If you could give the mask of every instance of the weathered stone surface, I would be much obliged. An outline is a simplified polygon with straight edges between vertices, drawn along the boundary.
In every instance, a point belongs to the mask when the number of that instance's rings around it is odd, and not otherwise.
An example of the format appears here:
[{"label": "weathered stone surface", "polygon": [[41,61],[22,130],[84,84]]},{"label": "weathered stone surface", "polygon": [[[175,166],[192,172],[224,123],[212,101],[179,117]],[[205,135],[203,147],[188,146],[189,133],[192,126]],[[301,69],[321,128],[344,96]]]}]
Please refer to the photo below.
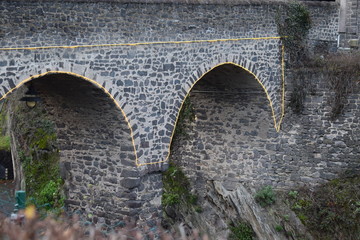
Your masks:
[{"label": "weathered stone surface", "polygon": [[121,180],[120,183],[123,187],[131,189],[140,185],[140,179],[138,178],[125,178]]}]

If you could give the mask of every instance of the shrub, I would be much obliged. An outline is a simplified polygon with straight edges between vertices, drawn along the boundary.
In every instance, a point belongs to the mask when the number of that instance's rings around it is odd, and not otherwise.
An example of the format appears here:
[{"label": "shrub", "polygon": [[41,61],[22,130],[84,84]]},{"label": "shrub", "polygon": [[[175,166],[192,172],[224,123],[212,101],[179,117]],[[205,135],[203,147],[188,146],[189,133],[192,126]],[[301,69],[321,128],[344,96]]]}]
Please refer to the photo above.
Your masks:
[{"label": "shrub", "polygon": [[274,203],[276,198],[275,195],[275,194],[271,186],[266,186],[256,193],[255,198],[256,202],[262,206],[263,207],[269,206],[273,204]]},{"label": "shrub", "polygon": [[289,197],[290,197],[294,199],[296,199],[298,196],[298,191],[291,191],[288,193]]},{"label": "shrub", "polygon": [[56,181],[50,180],[44,187],[41,191],[39,195],[39,204],[48,204],[52,206],[50,207],[60,207],[64,205],[63,201],[64,201],[62,196],[60,192],[60,190],[63,184],[63,182],[60,178]]},{"label": "shrub", "polygon": [[4,136],[0,136],[0,150],[3,150],[10,151],[11,146],[10,145],[10,136],[6,136],[6,135]]},{"label": "shrub", "polygon": [[311,27],[311,22],[310,13],[305,5],[298,2],[292,2],[282,6],[278,13],[276,17],[276,22],[279,35],[283,37],[282,41],[285,47],[285,50],[288,54],[289,60],[289,64],[294,66],[298,66],[303,64],[307,56],[305,42],[305,40]]},{"label": "shrub", "polygon": [[327,183],[316,188],[312,192],[308,189],[300,189],[296,198],[294,198],[290,195],[288,195],[288,201],[292,209],[297,215],[299,219],[307,228],[315,239],[360,239],[360,216],[359,212],[360,202],[360,176],[358,176],[335,179]]},{"label": "shrub", "polygon": [[277,232],[281,232],[285,229],[280,225],[276,225],[275,228],[275,229]]},{"label": "shrub", "polygon": [[350,93],[354,92],[355,89],[357,89],[360,82],[360,53],[354,53],[350,54],[335,54],[327,56],[326,61],[324,61],[324,71],[328,80],[329,80],[330,89],[334,91],[333,99],[330,99],[331,109],[331,119],[334,120],[341,114],[347,102],[347,98]]},{"label": "shrub", "polygon": [[229,228],[231,232],[229,235],[229,239],[232,240],[252,240],[254,237],[254,232],[251,226],[243,222],[239,222],[236,224],[232,224]]},{"label": "shrub", "polygon": [[162,197],[162,204],[165,206],[173,206],[178,204],[183,203],[189,206],[197,207],[197,203],[198,199],[196,195],[190,193],[190,184],[189,180],[185,175],[181,169],[181,168],[171,163],[167,171],[163,172],[163,187],[164,191]]},{"label": "shrub", "polygon": [[180,203],[180,198],[179,194],[175,193],[172,193],[164,192],[162,196],[162,204],[165,206],[170,206],[175,205]]}]

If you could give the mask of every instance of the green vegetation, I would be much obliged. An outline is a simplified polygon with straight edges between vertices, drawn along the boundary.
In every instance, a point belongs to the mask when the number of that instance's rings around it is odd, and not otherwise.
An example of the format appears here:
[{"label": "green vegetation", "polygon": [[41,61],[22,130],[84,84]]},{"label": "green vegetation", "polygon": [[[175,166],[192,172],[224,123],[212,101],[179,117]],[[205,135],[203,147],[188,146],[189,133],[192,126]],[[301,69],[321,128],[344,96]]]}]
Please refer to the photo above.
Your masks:
[{"label": "green vegetation", "polygon": [[276,197],[274,192],[271,186],[267,186],[265,187],[264,187],[256,193],[255,197],[255,201],[263,207],[269,206],[275,203]]},{"label": "green vegetation", "polygon": [[186,130],[186,126],[188,122],[190,122],[194,121],[195,117],[195,114],[192,103],[191,102],[189,94],[185,99],[179,114],[178,119],[178,120],[175,127],[174,138],[178,137],[179,136],[187,136]]},{"label": "green vegetation", "polygon": [[163,184],[164,192],[162,198],[162,202],[163,206],[172,206],[180,204],[184,204],[189,207],[193,207],[195,212],[201,212],[201,207],[197,205],[197,196],[190,193],[190,183],[188,179],[182,171],[180,167],[175,166],[174,164],[170,164],[168,170],[163,173]]},{"label": "green vegetation", "polygon": [[0,117],[0,150],[11,151],[11,147],[10,144],[11,140],[6,130],[6,126],[7,116],[4,106],[6,107],[7,103],[5,100],[1,105],[0,103],[1,108]]},{"label": "green vegetation", "polygon": [[39,123],[40,127],[36,129],[30,141],[30,145],[29,146],[32,151],[41,150],[52,150],[53,146],[52,146],[56,141],[57,138],[56,135],[54,124],[50,121],[46,119],[42,119]]},{"label": "green vegetation", "polygon": [[[163,186],[162,205],[166,208],[172,208],[175,212],[179,212],[182,210],[199,213],[202,212],[202,208],[197,203],[198,199],[197,196],[191,193],[190,183],[188,178],[185,175],[179,166],[176,165],[170,158],[169,163],[170,163],[169,167],[167,171],[163,172]],[[185,99],[179,114],[174,133],[173,140],[181,136],[187,136],[187,132],[188,124],[195,119],[194,109],[189,97],[188,95]]]},{"label": "green vegetation", "polygon": [[251,226],[243,222],[237,222],[239,223],[229,225],[229,228],[231,232],[228,239],[233,240],[251,240],[254,238],[255,234]]},{"label": "green vegetation", "polygon": [[23,153],[20,153],[20,159],[22,163],[25,176],[26,187],[27,197],[27,205],[31,204],[35,204],[37,207],[46,209],[47,210],[59,208],[62,208],[64,203],[64,199],[61,193],[63,182],[60,176],[58,157],[55,154],[47,153],[42,154],[38,157],[41,159],[35,159],[31,156],[27,156]]},{"label": "green vegetation", "polygon": [[286,53],[288,54],[288,64],[292,65],[290,67],[302,65],[307,58],[306,43],[306,38],[311,27],[311,22],[310,13],[306,6],[301,3],[294,1],[281,6],[275,20],[276,20],[277,28],[279,35],[283,37],[281,40],[284,45]]},{"label": "green vegetation", "polygon": [[276,231],[279,232],[285,231],[284,230],[283,226],[279,225],[276,225],[275,228]]},{"label": "green vegetation", "polygon": [[295,195],[289,193],[287,200],[291,207],[298,217],[316,239],[326,240],[335,239],[360,239],[360,176],[352,176],[343,178],[335,179],[315,189],[315,191],[311,191],[307,189],[302,189]]},{"label": "green vegetation", "polygon": [[0,150],[4,150],[9,151],[11,150],[10,141],[10,136],[4,135],[6,136],[0,136]]},{"label": "green vegetation", "polygon": [[23,168],[25,179],[27,201],[27,205],[32,204],[36,205],[36,207],[45,211],[51,211],[55,213],[60,213],[64,205],[64,197],[62,191],[63,181],[60,176],[59,161],[60,157],[57,145],[57,137],[54,123],[47,117],[46,112],[42,104],[38,104],[34,109],[29,109],[25,106],[20,104],[16,106],[16,111],[13,117],[14,130],[18,147],[18,154]]},{"label": "green vegetation", "polygon": [[291,191],[288,193],[289,197],[290,197],[294,199],[296,199],[298,196],[298,191]]},{"label": "green vegetation", "polygon": [[309,11],[306,6],[298,2],[291,2],[281,6],[275,20],[276,20],[277,28],[279,35],[283,37],[282,40],[287,56],[287,66],[292,68],[293,72],[292,76],[293,86],[293,90],[290,96],[289,104],[295,113],[302,113],[304,106],[303,102],[304,102],[306,95],[306,78],[295,69],[301,68],[309,62],[309,56],[306,44],[306,38],[311,27],[311,20]]},{"label": "green vegetation", "polygon": [[311,28],[311,21],[310,14],[306,6],[298,2],[292,2],[287,4],[281,5],[276,17],[276,22],[279,35],[283,37],[281,40],[285,48],[287,62],[287,66],[291,68],[292,72],[292,77],[291,77],[293,89],[290,96],[289,105],[295,113],[301,113],[304,108],[304,101],[308,93],[314,93],[314,83],[307,82],[308,74],[308,68],[316,67],[318,71],[323,73],[329,81],[329,87],[334,93],[329,102],[331,106],[330,119],[335,120],[342,113],[344,108],[347,103],[347,96],[356,89],[358,89],[357,84],[360,77],[360,53],[340,54],[329,54],[321,57],[311,56],[307,50],[306,41],[308,33]]}]

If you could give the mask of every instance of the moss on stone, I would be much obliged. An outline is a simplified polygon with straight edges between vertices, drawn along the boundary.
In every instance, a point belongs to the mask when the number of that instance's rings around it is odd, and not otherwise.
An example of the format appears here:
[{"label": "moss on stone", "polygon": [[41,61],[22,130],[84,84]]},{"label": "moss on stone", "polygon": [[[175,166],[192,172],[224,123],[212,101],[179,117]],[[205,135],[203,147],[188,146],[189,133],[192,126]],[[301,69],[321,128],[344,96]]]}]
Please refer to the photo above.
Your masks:
[{"label": "moss on stone", "polygon": [[11,149],[10,144],[10,136],[6,135],[4,136],[0,136],[0,150],[4,150],[9,151],[11,150],[10,147]]},{"label": "moss on stone", "polygon": [[164,207],[169,206],[184,205],[188,207],[193,208],[195,212],[201,212],[201,207],[197,205],[197,196],[191,193],[189,179],[185,175],[181,169],[181,168],[172,163],[171,164],[167,171],[163,172],[163,187],[164,191],[162,197],[162,203]]},{"label": "moss on stone", "polygon": [[48,117],[45,107],[40,103],[34,109],[29,109],[21,104],[17,105],[15,109],[15,113],[13,117],[14,130],[19,151],[18,154],[23,168],[27,195],[27,204],[35,204],[38,208],[58,212],[64,207],[63,184],[60,174],[59,162],[60,158],[57,140],[55,125]]},{"label": "moss on stone", "polygon": [[10,137],[7,131],[7,127],[6,125],[8,116],[6,111],[6,107],[7,103],[5,102],[3,102],[1,106],[0,119],[0,150],[10,151],[11,149],[10,141]]}]

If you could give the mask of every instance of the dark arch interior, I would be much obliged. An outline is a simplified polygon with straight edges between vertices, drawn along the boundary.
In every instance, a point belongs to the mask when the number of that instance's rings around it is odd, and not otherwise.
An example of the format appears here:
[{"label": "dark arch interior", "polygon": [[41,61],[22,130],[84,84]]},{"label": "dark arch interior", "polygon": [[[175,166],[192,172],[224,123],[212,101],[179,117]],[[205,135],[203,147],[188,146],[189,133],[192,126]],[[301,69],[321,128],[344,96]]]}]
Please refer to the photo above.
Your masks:
[{"label": "dark arch interior", "polygon": [[217,67],[212,70],[203,76],[196,84],[192,90],[206,90],[204,89],[210,90],[212,89],[218,91],[226,91],[230,92],[237,91],[243,91],[246,89],[251,89],[260,91],[262,89],[260,85],[253,75],[244,69],[240,67],[233,64],[225,64]]},{"label": "dark arch interior", "polygon": [[187,174],[191,178],[197,189],[203,189],[203,197],[206,193],[206,181],[219,180],[227,182],[229,189],[234,188],[236,184],[244,181],[255,182],[259,179],[263,181],[267,177],[261,176],[264,165],[268,158],[260,154],[266,146],[266,140],[268,135],[273,129],[271,111],[265,91],[253,75],[241,67],[231,64],[224,64],[215,68],[203,76],[190,91],[189,98],[196,116],[194,122],[187,122],[186,137],[175,137],[173,144],[172,160],[183,167]]},{"label": "dark arch interior", "polygon": [[4,150],[0,150],[0,180],[10,180],[14,179],[13,165],[11,155],[11,151]]}]

